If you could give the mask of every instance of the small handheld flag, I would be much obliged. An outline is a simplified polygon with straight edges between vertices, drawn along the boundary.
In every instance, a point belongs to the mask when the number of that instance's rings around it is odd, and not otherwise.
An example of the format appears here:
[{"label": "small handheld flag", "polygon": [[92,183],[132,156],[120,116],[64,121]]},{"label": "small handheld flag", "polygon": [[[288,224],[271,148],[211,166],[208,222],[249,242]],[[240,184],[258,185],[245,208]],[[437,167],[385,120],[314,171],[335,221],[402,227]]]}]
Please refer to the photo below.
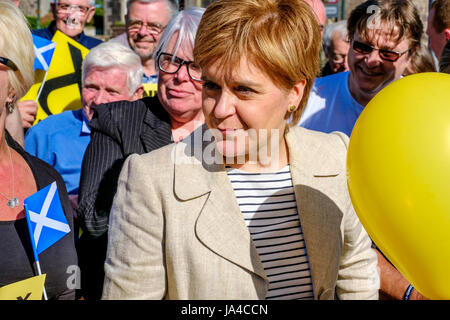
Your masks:
[{"label": "small handheld flag", "polygon": [[[38,255],[55,243],[71,231],[63,210],[61,204],[57,188],[56,182],[53,183],[25,199],[24,204],[32,246],[38,274],[40,275],[41,273]],[[44,297],[46,298],[45,288],[44,290]]]},{"label": "small handheld flag", "polygon": [[35,54],[34,69],[42,69],[40,70],[48,71],[56,46],[56,43],[41,37],[33,35],[33,39]]}]

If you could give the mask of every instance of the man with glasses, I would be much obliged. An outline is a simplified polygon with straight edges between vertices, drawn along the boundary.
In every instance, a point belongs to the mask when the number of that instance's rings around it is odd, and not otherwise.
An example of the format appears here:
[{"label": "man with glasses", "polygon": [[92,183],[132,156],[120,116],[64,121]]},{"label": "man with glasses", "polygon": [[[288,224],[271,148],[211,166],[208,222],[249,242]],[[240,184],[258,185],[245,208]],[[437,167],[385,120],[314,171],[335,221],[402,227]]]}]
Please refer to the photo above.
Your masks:
[{"label": "man with glasses", "polygon": [[178,12],[178,0],[127,0],[127,13],[125,17],[126,25],[126,33],[125,33],[114,38],[110,41],[117,41],[128,46],[140,56],[144,70],[143,83],[157,83],[157,77],[155,69],[155,63],[153,56],[161,35],[164,29],[167,25],[172,17]]},{"label": "man with glasses", "polygon": [[[348,62],[350,71],[316,79],[305,110],[300,121],[300,125],[311,129],[325,132],[340,131],[350,136],[354,125],[362,110],[375,95],[390,83],[401,77],[413,55],[420,47],[420,40],[423,34],[423,26],[417,9],[410,0],[369,0],[356,7],[350,15],[347,26],[350,43],[350,48],[348,54]],[[380,299],[425,299],[383,255],[374,245],[377,254],[380,277]]]},{"label": "man with glasses", "polygon": [[86,36],[84,32],[85,25],[91,21],[95,13],[95,0],[56,0],[50,3],[54,19],[47,28],[42,29],[32,30],[32,34],[51,40],[57,30],[58,30],[87,48],[90,49],[101,43],[102,41],[93,37]]},{"label": "man with glasses", "polygon": [[340,131],[350,136],[354,125],[362,110],[377,93],[390,83],[401,77],[415,51],[420,47],[420,39],[423,33],[423,25],[420,19],[417,9],[410,0],[370,0],[363,3],[354,9],[349,17],[347,26],[350,43],[348,58],[349,71],[316,79],[306,107],[299,124],[303,127],[328,133],[334,131]]}]

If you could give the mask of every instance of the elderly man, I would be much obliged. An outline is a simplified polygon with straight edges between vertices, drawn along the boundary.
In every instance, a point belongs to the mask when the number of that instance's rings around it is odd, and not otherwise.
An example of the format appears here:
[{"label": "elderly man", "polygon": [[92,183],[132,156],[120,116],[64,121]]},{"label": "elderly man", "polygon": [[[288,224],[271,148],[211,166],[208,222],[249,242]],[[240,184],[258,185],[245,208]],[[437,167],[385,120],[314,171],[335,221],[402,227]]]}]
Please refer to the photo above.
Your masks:
[{"label": "elderly man", "polygon": [[322,71],[322,76],[325,76],[341,72],[344,72],[349,70],[347,59],[348,52],[350,47],[350,43],[348,38],[347,29],[347,20],[341,20],[341,21],[334,23],[328,25],[325,29],[322,42],[324,52],[328,59],[328,61]]},{"label": "elderly man", "polygon": [[31,154],[51,164],[62,176],[66,184],[67,190],[75,206],[77,198],[82,162],[84,153],[90,140],[90,133],[89,122],[97,105],[104,103],[122,100],[134,101],[141,97],[143,89],[140,81],[143,73],[139,57],[128,48],[116,43],[104,43],[91,50],[83,62],[83,87],[82,92],[83,108],[75,111],[66,111],[59,114],[50,116],[36,124],[27,131],[25,138],[25,150]]},{"label": "elderly man", "polygon": [[153,57],[154,52],[158,44],[162,32],[170,20],[178,11],[178,0],[127,0],[127,14],[125,15],[126,27],[126,32],[110,40],[117,41],[128,46],[140,56],[144,71],[142,83],[157,83],[157,77],[155,69],[155,63]]},{"label": "elderly man", "polygon": [[[409,63],[413,54],[420,48],[420,40],[423,33],[423,25],[420,19],[417,9],[411,1],[405,0],[396,1],[392,0],[371,0],[363,3],[353,10],[348,20],[348,32],[351,48],[348,53],[348,63],[350,71],[340,73],[316,79],[304,112],[298,125],[311,129],[325,132],[340,131],[350,136],[355,123],[363,109],[376,94],[387,85],[401,77]],[[369,6],[378,5],[379,9],[375,16]],[[399,24],[394,16],[400,17],[405,23]]]},{"label": "elderly man", "polygon": [[42,29],[32,30],[32,34],[51,40],[56,31],[58,30],[78,42],[86,48],[90,49],[101,43],[101,40],[91,37],[85,35],[84,30],[86,23],[90,22],[95,13],[95,0],[56,0],[51,3],[51,7],[54,19],[47,28]]},{"label": "elderly man", "polygon": [[429,14],[427,28],[427,33],[429,37],[431,48],[439,61],[442,54],[443,50],[447,43],[450,39],[450,0],[437,0],[433,2],[431,10]]}]

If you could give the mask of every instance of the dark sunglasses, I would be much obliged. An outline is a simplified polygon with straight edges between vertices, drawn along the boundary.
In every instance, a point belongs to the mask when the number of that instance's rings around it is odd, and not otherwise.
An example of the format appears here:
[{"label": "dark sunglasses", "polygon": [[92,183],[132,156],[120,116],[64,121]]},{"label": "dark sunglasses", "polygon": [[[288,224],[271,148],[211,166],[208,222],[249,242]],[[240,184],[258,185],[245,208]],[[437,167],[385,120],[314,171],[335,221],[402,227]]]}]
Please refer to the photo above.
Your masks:
[{"label": "dark sunglasses", "polygon": [[369,54],[374,50],[378,50],[379,56],[384,60],[388,61],[393,62],[397,61],[400,57],[411,50],[410,48],[402,52],[398,52],[384,49],[380,49],[373,47],[372,46],[355,40],[353,40],[352,43],[352,47],[354,51],[360,54]]},{"label": "dark sunglasses", "polygon": [[0,63],[1,63],[8,67],[14,71],[17,71],[18,69],[14,62],[9,59],[2,57],[0,57]]}]

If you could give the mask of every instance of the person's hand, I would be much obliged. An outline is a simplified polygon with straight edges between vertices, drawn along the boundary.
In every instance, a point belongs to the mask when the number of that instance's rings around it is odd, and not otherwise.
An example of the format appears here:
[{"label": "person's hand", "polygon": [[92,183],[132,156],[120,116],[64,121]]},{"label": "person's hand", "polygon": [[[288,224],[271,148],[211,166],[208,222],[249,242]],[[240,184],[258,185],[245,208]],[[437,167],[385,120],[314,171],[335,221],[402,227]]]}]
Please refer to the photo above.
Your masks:
[{"label": "person's hand", "polygon": [[17,102],[17,106],[19,110],[20,116],[21,114],[22,124],[23,128],[26,129],[30,128],[33,124],[35,120],[38,108],[36,101],[32,100],[23,100],[25,101],[21,101]]}]

